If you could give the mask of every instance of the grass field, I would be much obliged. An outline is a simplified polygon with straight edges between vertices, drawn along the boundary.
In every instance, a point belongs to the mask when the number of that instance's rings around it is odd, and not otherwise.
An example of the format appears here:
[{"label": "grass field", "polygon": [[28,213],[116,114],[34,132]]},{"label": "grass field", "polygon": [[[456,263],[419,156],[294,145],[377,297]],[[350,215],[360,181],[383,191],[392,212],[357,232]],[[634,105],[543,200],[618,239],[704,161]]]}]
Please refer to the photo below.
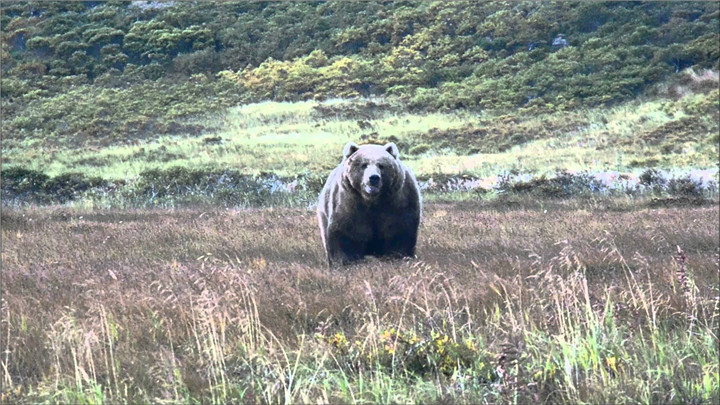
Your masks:
[{"label": "grass field", "polygon": [[[420,111],[398,97],[376,97],[294,102],[263,102],[236,106],[179,118],[155,131],[148,128],[129,137],[107,130],[94,136],[42,137],[40,132],[2,140],[2,172],[3,206],[19,207],[37,204],[69,204],[80,207],[110,209],[209,205],[233,208],[267,206],[312,207],[328,173],[340,162],[342,147],[349,141],[360,143],[397,143],[403,161],[415,172],[431,201],[435,199],[432,183],[447,192],[470,182],[471,194],[444,195],[454,200],[505,192],[517,179],[532,189],[549,179],[575,174],[584,187],[576,187],[579,193],[633,195],[655,193],[662,197],[689,194],[717,197],[720,118],[718,114],[718,74],[714,71],[696,72],[690,69],[632,101],[570,111],[551,112],[528,108],[511,111],[448,110]],[[659,184],[639,184],[639,178],[657,178],[660,170]],[[129,98],[112,99],[120,106],[130,102]]]},{"label": "grass field", "polygon": [[667,168],[700,168],[717,167],[718,142],[717,91],[703,94],[691,94],[677,101],[666,99],[635,101],[611,107],[602,107],[571,112],[505,115],[463,111],[416,113],[391,100],[379,99],[341,99],[290,103],[268,102],[234,107],[217,116],[197,118],[197,127],[208,128],[204,135],[167,135],[160,133],[132,143],[80,148],[73,143],[48,145],[22,143],[14,140],[3,144],[4,164],[37,170],[52,176],[68,172],[78,172],[111,180],[131,180],[145,170],[180,166],[191,169],[235,169],[251,174],[270,172],[280,175],[291,175],[301,172],[326,173],[338,163],[344,144],[348,142],[394,141],[398,144],[404,161],[419,175],[470,173],[479,176],[496,175],[504,170],[516,170],[527,173],[542,174],[557,170],[594,171],[604,170],[625,171],[641,170],[648,167]]},{"label": "grass field", "polygon": [[[33,140],[3,142],[3,205],[15,207],[37,204],[70,204],[81,207],[102,209],[194,206],[198,204],[236,208],[266,206],[312,207],[328,173],[338,164],[343,146],[349,141],[361,143],[397,143],[402,159],[417,175],[429,199],[435,200],[433,187],[454,193],[441,196],[455,200],[506,192],[517,182],[527,183],[525,189],[542,188],[546,178],[576,176],[576,192],[560,191],[566,196],[586,193],[623,195],[658,194],[674,196],[688,194],[717,197],[718,171],[718,139],[717,90],[700,93],[690,93],[678,99],[658,97],[574,112],[502,115],[489,112],[454,111],[438,112],[414,112],[398,100],[378,98],[313,101],[289,103],[267,102],[231,107],[219,115],[196,117],[193,126],[208,129],[204,134],[172,135],[155,134],[140,141],[79,148],[75,143],[33,144]],[[658,185],[638,181],[658,177]]]},{"label": "grass field", "polygon": [[520,200],[512,204],[497,202],[429,203],[426,207],[416,259],[401,261],[369,260],[340,269],[326,269],[313,211],[302,209],[271,209],[85,210],[63,207],[2,210],[2,403],[409,403],[716,403],[720,398],[720,328],[717,203],[671,208],[644,208],[628,201],[553,200],[543,204]]}]

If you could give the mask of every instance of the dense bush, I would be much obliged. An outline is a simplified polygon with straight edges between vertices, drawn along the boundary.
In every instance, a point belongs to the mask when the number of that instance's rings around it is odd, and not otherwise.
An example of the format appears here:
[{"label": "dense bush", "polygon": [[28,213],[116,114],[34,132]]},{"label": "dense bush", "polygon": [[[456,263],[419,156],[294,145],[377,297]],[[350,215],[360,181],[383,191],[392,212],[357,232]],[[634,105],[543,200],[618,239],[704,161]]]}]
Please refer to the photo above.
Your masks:
[{"label": "dense bush", "polygon": [[64,203],[81,198],[86,191],[107,187],[109,183],[100,178],[94,177],[89,178],[81,173],[64,173],[51,178],[43,173],[14,166],[3,169],[1,173],[2,183],[2,196],[3,204],[32,203],[46,204],[59,203]]},{"label": "dense bush", "polygon": [[114,184],[96,177],[88,177],[81,173],[65,173],[50,177],[38,171],[12,166],[2,170],[2,204],[13,205],[26,203],[35,204],[60,204],[84,199],[89,201],[106,199],[105,203],[126,207],[171,206],[195,203],[234,206],[306,205],[314,202],[324,183],[324,178],[311,174],[301,174],[288,179],[270,173],[263,173],[256,175],[243,174],[236,170],[204,170],[175,167],[164,170],[155,169],[142,172],[139,177],[127,183],[123,181]]},{"label": "dense bush", "polygon": [[18,167],[4,167],[0,173],[2,183],[3,201],[15,198],[24,198],[43,192],[46,183],[49,177],[43,173]]},{"label": "dense bush", "polygon": [[563,171],[557,173],[552,178],[545,175],[524,181],[510,182],[506,182],[499,187],[499,191],[520,194],[529,194],[543,197],[554,198],[564,198],[581,195],[586,195],[596,192],[602,192],[608,190],[606,186],[591,175],[582,173],[576,174]]},{"label": "dense bush", "polygon": [[646,169],[639,177],[639,183],[643,186],[654,191],[655,193],[659,193],[665,188],[667,184],[667,180],[658,169]]},{"label": "dense bush", "polygon": [[674,178],[669,180],[667,184],[668,190],[670,194],[674,195],[690,197],[699,197],[703,195],[703,188],[702,184],[699,180],[693,179],[689,176],[684,176],[686,177]]},{"label": "dense bush", "polygon": [[[81,173],[65,173],[50,177],[37,171],[13,166],[2,170],[2,201],[3,205],[35,204],[46,205],[70,203],[79,201],[106,206],[129,208],[168,207],[200,205],[210,205],[230,207],[264,207],[277,206],[306,207],[314,205],[326,179],[326,175],[308,172],[290,176],[282,176],[272,173],[247,174],[234,169],[191,169],[179,166],[166,169],[153,169],[142,172],[137,178],[112,182],[96,177],[88,177]],[[559,171],[551,175],[532,176],[513,171],[503,173],[491,180],[466,173],[457,175],[439,174],[417,176],[424,195],[443,196],[459,195],[463,198],[478,198],[491,192],[495,196],[529,197],[543,199],[561,199],[596,196],[620,196],[625,195],[658,197],[664,201],[692,198],[696,202],[706,202],[717,198],[717,180],[702,181],[696,174],[671,176],[654,169],[648,169],[636,178],[615,173],[575,173]]]},{"label": "dense bush", "polygon": [[262,173],[255,175],[244,174],[236,170],[210,170],[190,169],[183,167],[173,167],[165,170],[153,169],[141,173],[137,181],[123,191],[124,197],[127,201],[137,201],[146,205],[173,205],[187,203],[207,203],[228,206],[268,206],[277,204],[286,205],[306,205],[314,202],[322,187],[322,179],[314,175],[300,175],[290,178],[284,178],[272,173]]},{"label": "dense bush", "polygon": [[45,191],[48,195],[53,196],[55,200],[61,203],[76,199],[84,192],[92,188],[100,187],[107,184],[103,179],[95,177],[87,178],[81,173],[64,173],[49,179],[45,184]]},{"label": "dense bush", "polygon": [[[161,121],[193,115],[234,102],[270,99],[289,100],[381,94],[397,96],[419,109],[481,108],[486,109],[565,110],[584,105],[608,104],[633,97],[669,75],[689,67],[717,69],[720,52],[716,46],[719,12],[713,3],[699,2],[621,3],[545,2],[366,2],[349,4],[345,2],[46,2],[2,3],[3,135],[23,136],[32,133],[91,136],[109,126],[117,138],[175,130]],[[161,101],[179,113],[169,117],[158,106],[158,93],[178,95]],[[199,74],[206,78],[199,92],[183,88]],[[107,89],[139,93],[139,97],[112,97]],[[238,83],[231,89],[213,84],[225,78]],[[77,100],[65,99],[64,94],[77,92]],[[178,84],[182,89],[167,89],[167,83]],[[60,108],[74,103],[84,108]],[[145,81],[162,83],[156,88]],[[67,117],[66,126],[57,118]]]},{"label": "dense bush", "polygon": [[[75,85],[63,92],[31,100],[24,109],[15,101],[9,100],[6,107],[17,112],[3,119],[3,135],[5,139],[26,139],[30,136],[38,139],[45,145],[57,142],[73,146],[104,146],[142,139],[151,139],[164,134],[201,134],[212,128],[212,124],[204,124],[187,118],[210,115],[214,112],[243,101],[243,91],[241,86],[225,80],[208,82],[196,77],[180,83],[167,79],[155,81],[148,80],[143,78],[128,87],[104,87],[87,84]],[[109,72],[94,80],[110,83],[126,80]],[[12,92],[18,86],[18,93],[26,87],[11,78],[3,78],[3,91],[7,82]],[[149,65],[139,69],[150,69],[153,65]],[[4,110],[6,104],[3,98]]]}]

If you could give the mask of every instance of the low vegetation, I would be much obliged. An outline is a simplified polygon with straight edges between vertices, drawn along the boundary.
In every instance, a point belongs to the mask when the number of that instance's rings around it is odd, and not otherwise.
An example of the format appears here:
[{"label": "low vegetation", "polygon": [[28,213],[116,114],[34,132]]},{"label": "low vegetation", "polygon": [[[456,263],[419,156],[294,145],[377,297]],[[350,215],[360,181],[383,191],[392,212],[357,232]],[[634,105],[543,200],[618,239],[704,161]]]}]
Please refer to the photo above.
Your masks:
[{"label": "low vegetation", "polygon": [[192,119],[220,111],[231,105],[267,101],[295,101],[378,96],[397,98],[416,111],[430,111],[463,109],[513,112],[519,109],[528,114],[610,106],[633,99],[687,68],[719,71],[720,54],[715,43],[720,22],[718,11],[711,2],[556,2],[520,2],[508,4],[491,2],[361,2],[351,5],[340,2],[228,2],[141,1],[125,2],[7,1],[2,4],[1,25],[3,141],[26,142],[25,148],[51,152],[54,145],[104,145],[165,135],[187,135],[215,128],[194,123]]},{"label": "low vegetation", "polygon": [[[448,175],[486,178],[515,172],[538,177],[564,171],[589,173],[618,172],[639,175],[647,169],[689,170],[716,168],[719,141],[717,28],[719,12],[709,3],[567,3],[389,2],[211,3],[142,2],[4,2],[2,6],[2,131],[3,181],[10,205],[25,201],[46,204],[81,200],[94,207],[110,193],[113,206],[152,205],[163,192],[145,183],[159,174],[187,170],[189,183],[170,186],[187,194],[212,193],[224,186],[208,182],[232,176],[231,184],[262,183],[269,178],[310,180],[308,191],[335,165],[344,142],[397,142],[406,162],[418,176],[433,180]],[[227,204],[245,204],[256,196],[220,198]],[[44,176],[59,183],[52,188],[30,186]]]},{"label": "low vegetation", "polygon": [[455,403],[715,403],[719,400],[718,335],[720,328],[717,206],[640,208],[629,202],[561,200],[541,202],[521,198],[513,203],[428,203],[416,259],[404,261],[368,261],[340,269],[326,269],[313,212],[303,209],[223,210],[213,209],[93,211],[63,208],[3,210],[2,351],[3,403],[107,403],[130,402],[236,403],[383,403],[432,402]]},{"label": "low vegetation", "polygon": [[[340,99],[286,103],[266,102],[230,107],[211,116],[195,119],[192,124],[204,130],[182,136],[161,135],[114,144],[111,138],[95,138],[104,146],[77,148],[78,144],[47,138],[43,141],[6,139],[3,143],[3,204],[44,204],[80,201],[89,206],[140,207],[173,204],[190,196],[192,201],[233,205],[256,205],[269,204],[302,205],[313,199],[330,170],[338,163],[340,152],[347,141],[397,143],[403,159],[423,181],[462,182],[471,177],[486,191],[497,189],[498,177],[519,176],[525,182],[569,172],[586,176],[624,176],[638,185],[637,179],[647,170],[664,172],[665,180],[692,176],[712,193],[717,184],[718,108],[717,75],[709,71],[699,75],[690,69],[670,83],[658,86],[655,98],[630,102],[611,108],[601,107],[573,112],[545,113],[537,115],[474,113],[466,110],[415,114],[397,99]],[[276,193],[288,193],[279,200],[269,196]],[[604,189],[588,186],[579,191]]]}]

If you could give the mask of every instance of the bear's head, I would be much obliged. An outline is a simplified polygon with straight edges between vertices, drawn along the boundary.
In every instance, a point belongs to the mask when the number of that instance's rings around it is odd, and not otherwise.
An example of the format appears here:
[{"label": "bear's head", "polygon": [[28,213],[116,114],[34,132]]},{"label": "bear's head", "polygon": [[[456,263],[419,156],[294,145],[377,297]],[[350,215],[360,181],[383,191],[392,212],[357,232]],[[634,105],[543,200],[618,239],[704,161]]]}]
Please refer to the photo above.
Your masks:
[{"label": "bear's head", "polygon": [[371,201],[376,199],[380,196],[392,193],[400,187],[404,180],[404,172],[398,159],[399,153],[397,146],[392,142],[385,145],[363,145],[359,146],[350,141],[343,150],[343,160],[345,167],[344,180],[366,200]]}]

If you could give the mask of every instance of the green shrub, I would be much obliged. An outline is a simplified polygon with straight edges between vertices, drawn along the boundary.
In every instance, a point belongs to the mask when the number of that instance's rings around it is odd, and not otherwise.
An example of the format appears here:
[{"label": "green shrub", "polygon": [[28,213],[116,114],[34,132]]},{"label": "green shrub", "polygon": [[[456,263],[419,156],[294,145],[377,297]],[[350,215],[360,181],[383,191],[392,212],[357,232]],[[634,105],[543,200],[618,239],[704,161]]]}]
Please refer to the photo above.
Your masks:
[{"label": "green shrub", "polygon": [[[151,135],[152,131],[138,134],[135,127],[123,125],[132,116],[145,115],[156,128],[168,117],[166,106],[178,107],[183,118],[225,106],[227,101],[298,100],[390,94],[408,102],[413,109],[431,110],[463,108],[530,112],[563,111],[626,100],[652,88],[656,83],[690,67],[699,71],[718,68],[719,53],[714,46],[718,28],[717,10],[708,3],[674,2],[644,6],[639,3],[572,3],[564,6],[468,2],[427,3],[375,2],[337,5],[324,2],[309,3],[177,2],[169,7],[117,2],[71,6],[62,2],[39,6],[32,2],[3,4],[3,100],[19,97],[14,108],[5,110],[4,122],[39,122],[32,128],[11,125],[3,130],[13,138],[18,130],[39,129],[59,135],[127,139]],[[682,74],[676,84],[710,97],[682,102],[685,109],[700,114],[717,112],[717,81],[702,74]],[[69,124],[65,132],[56,120],[47,118],[49,108],[61,110],[54,95],[75,92],[77,85],[62,79],[80,74],[91,84],[83,85],[77,101],[62,100],[59,104],[68,105],[61,114]],[[206,74],[210,83],[202,83],[200,91],[179,90],[170,100],[155,101],[158,92],[171,92],[199,73]],[[102,87],[142,89],[136,98],[111,97],[98,104]],[[569,46],[551,46],[551,41],[562,30]],[[107,117],[106,121],[85,129],[83,123]],[[146,111],[139,111],[136,99],[149,106]],[[148,80],[163,89],[149,89]]]},{"label": "green shrub", "polygon": [[548,177],[544,175],[526,181],[510,182],[500,183],[499,189],[502,191],[523,194],[528,194],[551,198],[566,198],[574,196],[578,196],[587,195],[595,191],[603,191],[605,186],[589,174],[585,173],[575,174],[565,171],[561,171],[556,173],[554,177]]},{"label": "green shrub", "polygon": [[649,188],[654,191],[652,192],[659,193],[664,190],[667,184],[667,180],[659,170],[653,168],[645,170],[638,178],[639,183],[644,186]]},{"label": "green shrub", "polygon": [[98,177],[88,178],[82,173],[64,173],[47,180],[44,186],[44,193],[51,197],[56,202],[63,203],[77,199],[84,192],[92,188],[96,188],[108,184]]},{"label": "green shrub", "polygon": [[314,202],[324,183],[324,179],[317,175],[303,174],[293,177],[282,177],[272,173],[262,173],[255,175],[244,174],[236,170],[214,170],[188,169],[184,167],[173,167],[165,170],[155,169],[142,172],[137,181],[123,191],[124,199],[131,201],[143,201],[151,205],[171,205],[198,202],[228,206],[271,206],[276,204],[289,205],[304,205]]},{"label": "green shrub", "polygon": [[410,148],[408,152],[409,155],[419,155],[424,153],[428,151],[431,147],[427,143],[423,143],[417,145]]},{"label": "green shrub", "polygon": [[36,171],[14,166],[2,168],[0,173],[2,177],[2,182],[3,198],[21,198],[30,194],[43,192],[45,184],[49,177],[43,173]]},{"label": "green shrub", "polygon": [[689,176],[670,179],[667,184],[668,193],[672,195],[690,197],[699,197],[703,195],[703,188],[701,182],[693,179]]},{"label": "green shrub", "polygon": [[35,203],[39,204],[64,203],[81,198],[87,191],[108,186],[107,182],[97,177],[88,178],[83,173],[64,173],[51,178],[43,173],[33,170],[13,166],[2,170],[2,178],[3,204],[13,203]]}]

